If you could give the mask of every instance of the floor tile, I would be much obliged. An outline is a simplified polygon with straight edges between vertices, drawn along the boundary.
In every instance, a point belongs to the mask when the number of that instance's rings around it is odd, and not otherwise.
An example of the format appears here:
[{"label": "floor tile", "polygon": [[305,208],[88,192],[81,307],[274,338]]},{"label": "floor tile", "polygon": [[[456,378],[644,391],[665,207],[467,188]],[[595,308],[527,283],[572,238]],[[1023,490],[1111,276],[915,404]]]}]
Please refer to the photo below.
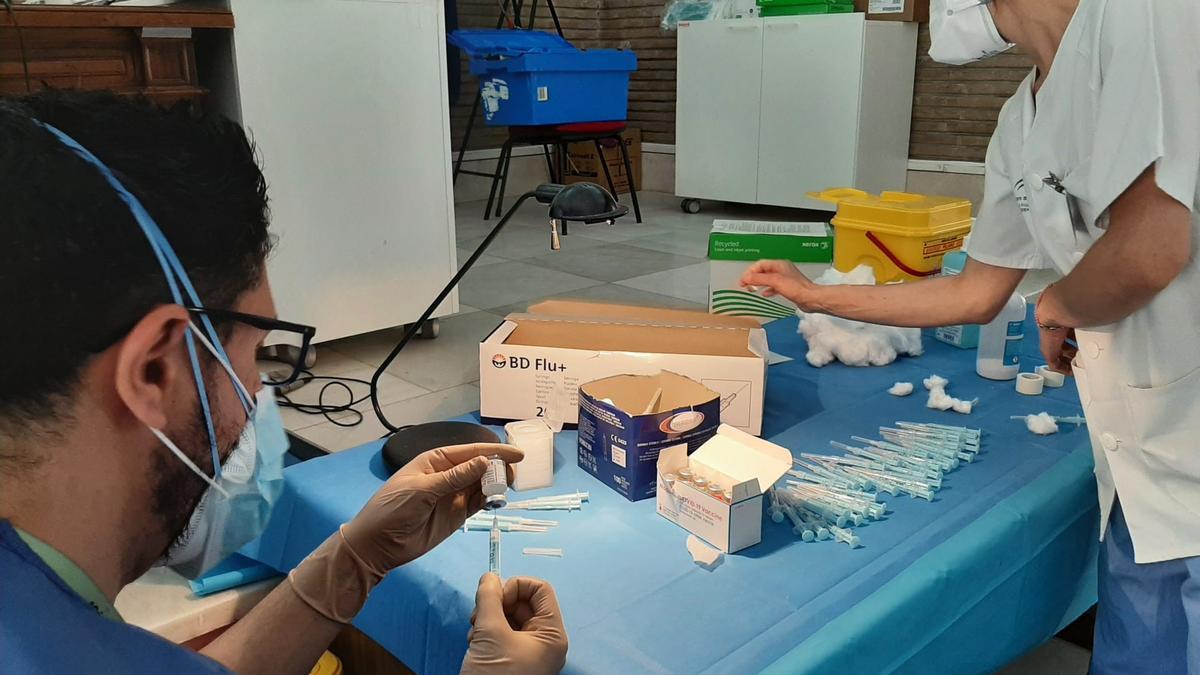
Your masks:
[{"label": "floor tile", "polygon": [[621,285],[678,298],[707,306],[709,273],[707,261],[678,269],[654,273],[619,282]]},{"label": "floor tile", "polygon": [[[397,402],[430,393],[427,389],[385,372],[380,378],[379,397],[382,404]],[[369,384],[376,367],[364,365],[357,369],[338,373],[331,377],[348,378],[340,381],[350,387],[354,400],[369,395]],[[320,414],[310,414],[285,406],[279,406],[285,428],[295,431],[327,422],[327,418]],[[314,404],[321,400],[321,389],[334,381],[319,379],[287,394],[288,398],[295,403]],[[324,402],[329,405],[340,405],[350,402],[350,396],[342,386],[332,385],[325,391]],[[372,404],[368,398],[356,405],[356,409],[368,416],[372,414]],[[362,382],[350,382],[349,379],[362,380]],[[343,416],[339,412],[335,417]]]},{"label": "floor tile", "polygon": [[604,284],[597,286],[555,294],[490,310],[493,314],[504,316],[510,313],[525,311],[528,306],[544,300],[555,299],[577,299],[678,309],[707,310],[705,305],[617,284]]},{"label": "floor tile", "polygon": [[698,263],[699,259],[651,250],[646,248],[617,244],[607,244],[602,246],[580,250],[564,250],[525,260],[528,264],[541,266],[604,282],[615,282],[665,270],[675,269]]},{"label": "floor tile", "polygon": [[[510,222],[486,250],[486,254],[510,260],[519,260],[543,255],[550,252],[550,231],[544,210],[537,221]],[[562,238],[562,250],[572,250],[603,245],[603,241],[575,233],[582,231],[577,228],[572,228],[569,235]],[[473,251],[486,237],[480,236],[459,241],[459,247]]]},{"label": "floor tile", "polygon": [[[415,340],[409,343],[388,369],[388,373],[430,391],[437,391],[476,381],[478,377],[478,346],[480,341],[503,321],[501,316],[482,310],[447,318],[441,321],[439,337],[432,340]],[[402,329],[390,329],[338,341],[337,346],[374,368],[379,365],[395,346],[403,335]]]},{"label": "floor tile", "polygon": [[599,284],[595,280],[535,265],[515,261],[491,265],[472,270],[463,281],[460,287],[460,298],[469,305],[486,309],[503,306],[533,298],[542,297],[549,293],[580,289]]},{"label": "floor tile", "polygon": [[1088,672],[1091,653],[1086,649],[1057,638],[1053,638],[998,671],[996,675],[1083,675]]},{"label": "floor tile", "polygon": [[698,229],[692,230],[676,230],[667,234],[628,240],[623,244],[645,248],[651,250],[702,259],[707,257],[709,233],[708,229]]},{"label": "floor tile", "polygon": [[[396,426],[449,419],[479,409],[479,388],[471,383],[383,406],[384,413],[392,424]],[[373,414],[367,414],[361,423],[352,427],[340,427],[329,421],[297,431],[297,435],[309,442],[330,452],[335,452],[355,447],[382,437],[386,429]]]},{"label": "floor tile", "polygon": [[637,223],[631,210],[630,214],[618,220],[611,226],[601,224],[593,225],[571,224],[569,229],[570,237],[579,236],[609,242],[618,242],[636,238],[670,233],[673,228],[656,223],[652,216],[644,215],[644,223]]},{"label": "floor tile", "polygon": [[[506,262],[504,258],[484,253],[476,262],[473,269],[487,265],[502,262]],[[457,261],[460,268],[465,264],[474,251],[474,249],[459,248],[457,251]]]}]

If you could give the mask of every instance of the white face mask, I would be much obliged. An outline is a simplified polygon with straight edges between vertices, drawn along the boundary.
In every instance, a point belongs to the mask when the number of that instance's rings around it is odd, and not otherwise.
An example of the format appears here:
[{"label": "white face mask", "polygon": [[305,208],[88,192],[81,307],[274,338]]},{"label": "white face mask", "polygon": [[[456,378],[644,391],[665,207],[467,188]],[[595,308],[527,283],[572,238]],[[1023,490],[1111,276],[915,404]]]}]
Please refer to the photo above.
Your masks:
[{"label": "white face mask", "polygon": [[962,65],[998,54],[1014,46],[1002,38],[987,6],[991,0],[931,0],[930,19],[931,46],[928,53],[933,60],[950,65]]},{"label": "white face mask", "polygon": [[[271,387],[263,387],[255,398],[256,405],[247,411],[248,419],[236,446],[222,466],[217,479],[207,475],[158,429],[150,429],[165,446],[210,486],[203,495],[183,533],[158,564],[171,567],[187,578],[195,579],[256,538],[264,531],[275,503],[283,488],[283,458],[288,442]],[[192,329],[229,375],[246,400],[250,400],[249,394],[229,366],[194,324]]]}]

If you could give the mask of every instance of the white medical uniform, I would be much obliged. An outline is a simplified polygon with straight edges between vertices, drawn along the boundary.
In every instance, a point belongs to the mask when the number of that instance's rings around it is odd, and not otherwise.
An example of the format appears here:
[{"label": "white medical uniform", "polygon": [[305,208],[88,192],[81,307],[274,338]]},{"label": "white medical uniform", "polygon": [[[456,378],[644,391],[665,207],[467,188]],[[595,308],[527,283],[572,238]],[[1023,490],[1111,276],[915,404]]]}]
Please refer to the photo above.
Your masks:
[{"label": "white medical uniform", "polygon": [[[1003,108],[987,154],[985,195],[968,247],[972,259],[1009,268],[1054,268],[1068,274],[1108,226],[1108,208],[1141,173],[1153,164],[1159,188],[1190,209],[1192,260],[1182,273],[1147,305],[1113,325],[1076,331],[1080,350],[1073,367],[1094,450],[1103,539],[1116,496],[1120,500],[1138,564],[1200,556],[1200,179],[1200,0],[1081,0],[1035,102],[1031,87],[1036,75],[1031,73]],[[1075,234],[1064,196],[1042,181],[1053,173],[1078,203],[1088,231]]]}]

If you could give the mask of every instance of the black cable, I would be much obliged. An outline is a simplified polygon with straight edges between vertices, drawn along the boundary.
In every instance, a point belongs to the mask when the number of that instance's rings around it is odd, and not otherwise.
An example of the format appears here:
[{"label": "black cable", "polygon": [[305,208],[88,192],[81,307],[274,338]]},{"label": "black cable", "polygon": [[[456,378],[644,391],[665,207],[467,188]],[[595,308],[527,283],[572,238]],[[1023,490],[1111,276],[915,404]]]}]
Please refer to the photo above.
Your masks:
[{"label": "black cable", "polygon": [[31,80],[29,69],[28,59],[22,30],[17,19],[11,0],[0,0],[5,6],[17,36],[25,81],[26,93],[32,93]]},{"label": "black cable", "polygon": [[[357,384],[371,387],[371,382],[362,379],[345,377],[315,375],[309,369],[302,369],[298,381],[298,388],[314,381],[326,381],[318,393],[316,403],[296,402],[287,394],[277,393],[277,401],[280,406],[294,409],[305,414],[324,416],[329,422],[342,427],[352,427],[361,423],[364,418],[363,413],[354,407],[370,398],[372,394],[368,393],[356,398],[350,384]],[[326,402],[326,393],[333,387],[340,387],[348,396],[348,402],[334,404]],[[333,415],[350,411],[355,419],[349,422],[337,419]]]}]

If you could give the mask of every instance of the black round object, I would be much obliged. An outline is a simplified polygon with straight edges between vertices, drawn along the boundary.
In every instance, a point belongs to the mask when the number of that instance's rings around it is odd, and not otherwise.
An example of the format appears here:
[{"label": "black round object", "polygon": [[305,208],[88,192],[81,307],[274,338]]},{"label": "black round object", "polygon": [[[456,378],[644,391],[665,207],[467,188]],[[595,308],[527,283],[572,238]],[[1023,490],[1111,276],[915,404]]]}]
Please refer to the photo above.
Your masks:
[{"label": "black round object", "polygon": [[394,473],[425,451],[447,446],[475,443],[499,443],[500,439],[495,433],[483,426],[466,422],[445,421],[414,425],[395,432],[385,443],[382,452],[384,463],[390,471]]}]

